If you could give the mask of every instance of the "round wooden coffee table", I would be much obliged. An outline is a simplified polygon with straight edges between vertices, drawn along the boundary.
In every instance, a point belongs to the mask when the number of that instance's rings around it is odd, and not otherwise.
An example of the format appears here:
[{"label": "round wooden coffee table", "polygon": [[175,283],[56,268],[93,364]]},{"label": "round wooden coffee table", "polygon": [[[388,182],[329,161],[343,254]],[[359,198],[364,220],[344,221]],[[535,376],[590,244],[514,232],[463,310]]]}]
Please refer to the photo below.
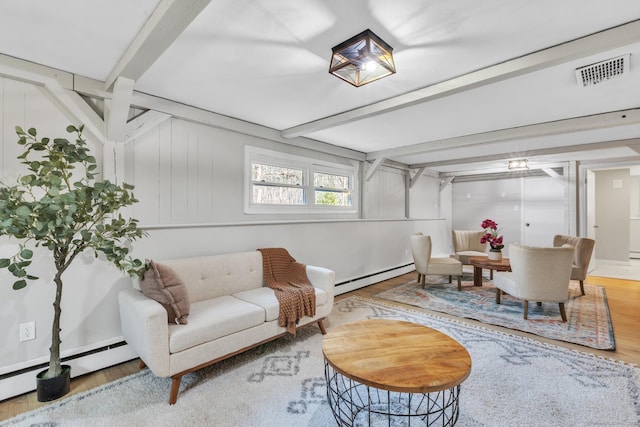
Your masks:
[{"label": "round wooden coffee table", "polygon": [[336,328],[324,336],[322,348],[325,361],[325,374],[329,404],[339,426],[368,425],[397,425],[394,423],[408,420],[409,425],[430,425],[447,426],[454,425],[458,419],[460,384],[469,376],[471,369],[471,358],[466,349],[454,339],[438,331],[419,324],[396,320],[371,319],[349,323]]},{"label": "round wooden coffee table", "polygon": [[490,260],[487,256],[478,256],[476,257],[470,257],[469,262],[474,268],[473,278],[474,282],[474,286],[482,286],[482,268],[487,269],[491,271],[511,271],[511,267],[510,263],[509,258],[503,258],[499,261]]}]

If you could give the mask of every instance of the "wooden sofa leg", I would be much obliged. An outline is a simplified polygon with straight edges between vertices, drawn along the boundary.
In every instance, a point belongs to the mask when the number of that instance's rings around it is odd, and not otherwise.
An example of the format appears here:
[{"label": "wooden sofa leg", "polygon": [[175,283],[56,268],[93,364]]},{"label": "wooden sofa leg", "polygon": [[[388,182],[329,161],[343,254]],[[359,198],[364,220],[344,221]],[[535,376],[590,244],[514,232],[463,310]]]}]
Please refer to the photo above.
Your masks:
[{"label": "wooden sofa leg", "polygon": [[181,380],[182,375],[176,377],[172,377],[172,383],[170,393],[169,404],[172,405],[176,403],[179,391]]},{"label": "wooden sofa leg", "polygon": [[461,276],[457,276],[457,279],[458,291],[461,291]]},{"label": "wooden sofa leg", "polygon": [[323,319],[321,319],[317,321],[317,323],[320,329],[322,335],[326,335],[326,330],[323,323]]},{"label": "wooden sofa leg", "polygon": [[581,293],[584,297],[585,294],[584,287],[584,281],[582,280],[579,281],[580,285]]},{"label": "wooden sofa leg", "polygon": [[528,300],[524,300],[524,319],[527,320],[528,318]]},{"label": "wooden sofa leg", "polygon": [[565,306],[563,302],[560,302],[559,304],[559,308],[561,316],[563,322],[567,322],[567,318],[565,308]]},{"label": "wooden sofa leg", "polygon": [[146,363],[141,359],[140,358],[139,369],[143,369],[147,367]]}]

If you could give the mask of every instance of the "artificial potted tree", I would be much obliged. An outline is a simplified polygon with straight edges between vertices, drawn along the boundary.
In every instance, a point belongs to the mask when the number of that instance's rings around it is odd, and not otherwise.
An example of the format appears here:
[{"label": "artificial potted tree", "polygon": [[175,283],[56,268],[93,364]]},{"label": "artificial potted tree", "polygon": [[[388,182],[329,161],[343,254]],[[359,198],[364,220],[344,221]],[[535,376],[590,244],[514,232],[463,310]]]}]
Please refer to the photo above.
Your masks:
[{"label": "artificial potted tree", "polygon": [[62,365],[60,356],[61,332],[60,324],[63,283],[62,276],[79,254],[91,250],[96,257],[101,256],[121,270],[133,276],[139,274],[144,267],[144,263],[130,256],[127,244],[145,235],[135,219],[124,219],[118,210],[137,202],[132,193],[133,187],[127,184],[118,185],[107,180],[96,180],[96,159],[92,156],[82,135],[83,125],[78,128],[72,125],[67,127],[67,132],[76,136],[73,142],[65,138],[38,138],[36,129],[31,128],[26,132],[17,125],[18,144],[26,149],[18,158],[26,167],[28,173],[19,177],[15,185],[9,187],[0,181],[0,236],[6,235],[20,240],[17,252],[12,257],[0,259],[0,268],[6,268],[16,277],[12,289],[19,290],[27,286],[27,281],[39,279],[26,271],[32,262],[34,246],[50,250],[55,273],[53,280],[56,290],[55,294],[49,367],[37,375],[37,392],[39,401],[53,400],[69,392],[70,367]]}]

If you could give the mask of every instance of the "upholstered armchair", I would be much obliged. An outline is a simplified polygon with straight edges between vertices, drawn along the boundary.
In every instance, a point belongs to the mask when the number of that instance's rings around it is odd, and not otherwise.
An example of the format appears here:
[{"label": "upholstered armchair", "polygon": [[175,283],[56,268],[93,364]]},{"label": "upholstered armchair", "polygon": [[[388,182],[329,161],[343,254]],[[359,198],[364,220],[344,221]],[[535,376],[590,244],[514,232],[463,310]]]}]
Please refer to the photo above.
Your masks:
[{"label": "upholstered armchair", "polygon": [[563,321],[567,321],[564,303],[568,298],[568,291],[574,253],[574,248],[569,245],[545,248],[523,246],[511,244],[509,249],[511,272],[497,272],[494,276],[494,284],[496,288],[496,303],[500,304],[502,291],[524,300],[524,319],[528,319],[528,301],[536,301],[539,305],[543,302],[554,302],[559,304],[560,313]]},{"label": "upholstered armchair", "polygon": [[431,257],[432,247],[431,237],[427,235],[423,235],[419,233],[410,236],[410,243],[416,271],[418,272],[418,281],[425,287],[425,275],[442,275],[449,276],[449,283],[452,283],[452,276],[457,276],[458,291],[461,291],[461,286],[462,266],[461,262],[450,257]]},{"label": "upholstered armchair", "polygon": [[[486,256],[487,243],[480,243],[480,239],[485,233],[484,231],[466,230],[452,230],[452,239],[454,255],[454,258],[460,261],[464,265],[470,265],[469,258],[477,256]],[[491,278],[494,270],[490,270]]]},{"label": "upholstered armchair", "polygon": [[574,254],[572,267],[572,271],[570,279],[579,281],[582,295],[585,295],[584,286],[584,281],[586,278],[590,261],[595,244],[595,240],[587,238],[561,235],[555,235],[552,246],[557,247],[568,244],[574,247]]}]

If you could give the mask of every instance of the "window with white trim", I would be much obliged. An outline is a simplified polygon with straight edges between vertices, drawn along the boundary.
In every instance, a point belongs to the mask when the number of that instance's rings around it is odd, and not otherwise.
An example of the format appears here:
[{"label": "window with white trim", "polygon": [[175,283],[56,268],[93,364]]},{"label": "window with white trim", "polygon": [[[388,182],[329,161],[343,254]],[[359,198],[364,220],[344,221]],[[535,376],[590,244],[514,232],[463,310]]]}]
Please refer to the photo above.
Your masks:
[{"label": "window with white trim", "polygon": [[356,167],[333,163],[261,149],[256,147],[245,147],[246,213],[296,212],[300,213],[337,212],[357,212],[356,181]]}]

